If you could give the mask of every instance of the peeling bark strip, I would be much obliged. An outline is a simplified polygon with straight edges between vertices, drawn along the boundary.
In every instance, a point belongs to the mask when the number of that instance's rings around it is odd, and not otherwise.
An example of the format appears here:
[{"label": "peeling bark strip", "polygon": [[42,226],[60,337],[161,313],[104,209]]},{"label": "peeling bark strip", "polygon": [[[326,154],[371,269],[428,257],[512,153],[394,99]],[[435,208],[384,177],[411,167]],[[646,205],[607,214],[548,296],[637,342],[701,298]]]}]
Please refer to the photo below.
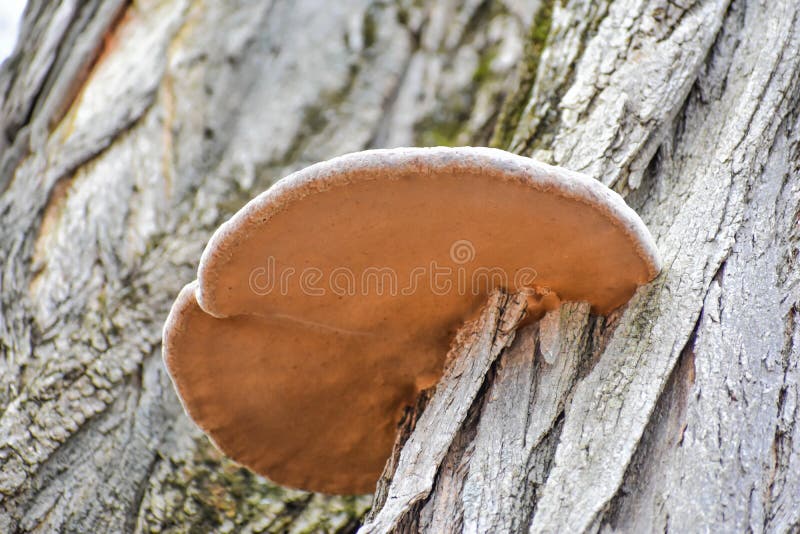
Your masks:
[{"label": "peeling bark strip", "polygon": [[[546,360],[539,347],[538,323],[524,326],[495,361],[480,391],[472,401],[466,416],[452,439],[433,479],[426,482],[426,492],[414,493],[415,502],[402,502],[404,513],[396,514],[393,522],[378,524],[374,516],[381,517],[383,501],[389,484],[399,494],[398,487],[419,482],[416,469],[404,474],[396,471],[391,479],[392,459],[387,465],[386,479],[381,481],[371,514],[362,532],[463,532],[472,533],[495,532],[523,532],[527,530],[536,502],[538,489],[544,482],[552,459],[553,443],[559,436],[560,418],[587,347],[589,328],[589,305],[585,303],[566,303],[553,314],[563,336],[558,347],[551,353],[552,363]],[[471,336],[472,350],[465,350],[462,344],[454,348],[462,358],[473,358],[480,348],[480,341],[496,327],[490,320],[481,327],[477,324],[464,326],[463,333],[481,332]],[[415,429],[418,440],[428,444],[440,434],[441,423],[423,426],[421,420]],[[415,453],[403,447],[406,436],[401,432],[397,445],[408,456]],[[448,381],[463,380],[462,375],[447,376]],[[487,319],[488,307],[481,320]],[[443,379],[439,386],[448,388]],[[421,453],[434,454],[425,448]]]},{"label": "peeling bark strip", "polygon": [[508,295],[501,291],[494,291],[479,319],[459,330],[448,357],[446,368],[433,396],[427,404],[413,431],[403,446],[383,507],[360,531],[365,534],[390,532],[398,528],[405,516],[416,503],[426,498],[430,493],[440,466],[486,378],[486,374],[499,354],[513,341],[519,321],[523,318],[526,307],[526,297],[522,294]]}]

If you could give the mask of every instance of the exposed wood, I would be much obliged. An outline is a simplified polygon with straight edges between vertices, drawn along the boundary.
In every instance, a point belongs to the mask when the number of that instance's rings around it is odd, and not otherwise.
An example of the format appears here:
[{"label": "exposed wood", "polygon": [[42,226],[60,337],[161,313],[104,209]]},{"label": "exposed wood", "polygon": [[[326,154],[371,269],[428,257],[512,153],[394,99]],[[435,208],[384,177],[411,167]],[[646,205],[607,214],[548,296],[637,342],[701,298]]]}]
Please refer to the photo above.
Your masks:
[{"label": "exposed wood", "polygon": [[451,348],[444,373],[408,439],[404,443],[382,508],[359,532],[366,533],[389,532],[399,528],[408,512],[420,501],[429,496],[441,463],[448,452],[486,378],[486,374],[500,353],[513,341],[517,326],[524,316],[527,302],[524,294],[507,295],[501,291],[496,291],[490,297],[479,319],[464,326],[458,333]]},{"label": "exposed wood", "polygon": [[[581,364],[581,355],[585,353],[591,329],[588,304],[566,302],[558,312],[552,312],[565,336],[550,364],[540,352],[539,324],[525,325],[495,361],[478,394],[473,399],[460,397],[453,404],[468,402],[469,415],[462,419],[456,433],[443,431],[451,417],[447,416],[433,423],[416,425],[414,433],[417,442],[430,444],[449,437],[447,450],[433,477],[426,479],[425,492],[413,492],[413,498],[402,501],[402,512],[395,510],[391,520],[368,522],[360,532],[520,532],[526,530],[536,504],[538,489],[545,481],[554,440],[559,436],[559,419]],[[485,322],[469,351],[461,350],[457,357],[473,359],[490,353],[487,345],[481,346],[481,339],[496,328],[492,321],[485,321],[489,307],[482,318]],[[391,487],[404,489],[410,483],[419,483],[417,476],[422,470],[412,468],[410,474],[395,471]],[[436,394],[444,393],[450,381],[461,381],[463,376],[446,374],[437,388]],[[413,442],[403,450],[410,457],[418,450]],[[422,454],[434,455],[429,449],[423,449]],[[372,509],[382,504],[376,499]]]}]

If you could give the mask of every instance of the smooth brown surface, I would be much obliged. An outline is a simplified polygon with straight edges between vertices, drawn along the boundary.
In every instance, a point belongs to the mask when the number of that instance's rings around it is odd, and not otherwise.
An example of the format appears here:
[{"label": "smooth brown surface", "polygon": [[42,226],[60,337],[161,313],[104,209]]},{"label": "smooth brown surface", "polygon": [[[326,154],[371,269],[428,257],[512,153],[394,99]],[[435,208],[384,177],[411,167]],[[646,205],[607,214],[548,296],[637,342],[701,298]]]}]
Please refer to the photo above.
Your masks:
[{"label": "smooth brown surface", "polygon": [[[563,300],[588,300],[600,314],[624,304],[638,285],[648,282],[659,269],[653,241],[636,215],[613,193],[586,177],[489,149],[403,149],[360,153],[314,166],[283,181],[249,204],[214,235],[202,259],[198,285],[187,286],[176,302],[165,329],[165,360],[187,411],[228,456],[281,484],[332,493],[370,493],[391,450],[396,425],[404,405],[412,404],[418,391],[433,384],[439,376],[452,334],[484,301],[490,288],[501,285],[514,290],[516,272],[536,273],[533,284],[556,293]],[[365,273],[386,268],[398,286],[379,289]],[[282,289],[279,282],[266,294],[267,277],[278,277],[290,268],[295,271]],[[354,281],[346,295],[330,284],[332,273],[340,273],[337,279]],[[431,272],[448,273],[439,277],[452,283],[431,287]],[[495,280],[473,276],[480,268],[493,269]],[[316,269],[304,287],[300,284],[302,270]]]}]

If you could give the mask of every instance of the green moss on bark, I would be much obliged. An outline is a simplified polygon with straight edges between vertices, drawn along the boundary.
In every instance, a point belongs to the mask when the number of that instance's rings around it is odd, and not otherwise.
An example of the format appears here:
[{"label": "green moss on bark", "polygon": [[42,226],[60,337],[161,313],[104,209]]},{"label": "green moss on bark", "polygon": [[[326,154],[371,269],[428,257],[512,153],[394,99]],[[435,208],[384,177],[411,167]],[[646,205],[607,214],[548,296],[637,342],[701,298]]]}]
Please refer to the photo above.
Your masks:
[{"label": "green moss on bark", "polygon": [[164,497],[155,500],[145,497],[139,525],[142,532],[159,533],[232,532],[275,533],[309,533],[314,532],[347,533],[355,531],[370,505],[370,498],[366,496],[326,496],[280,487],[238,465],[221,454],[204,438],[198,438],[198,447],[193,457],[186,459],[161,459],[167,468],[163,477],[158,477],[161,488],[155,493]]},{"label": "green moss on bark", "polygon": [[519,73],[519,83],[517,89],[508,96],[502,108],[489,146],[507,149],[518,125],[536,79],[540,58],[552,26],[552,17],[555,0],[545,0],[538,11],[530,28],[523,58]]}]

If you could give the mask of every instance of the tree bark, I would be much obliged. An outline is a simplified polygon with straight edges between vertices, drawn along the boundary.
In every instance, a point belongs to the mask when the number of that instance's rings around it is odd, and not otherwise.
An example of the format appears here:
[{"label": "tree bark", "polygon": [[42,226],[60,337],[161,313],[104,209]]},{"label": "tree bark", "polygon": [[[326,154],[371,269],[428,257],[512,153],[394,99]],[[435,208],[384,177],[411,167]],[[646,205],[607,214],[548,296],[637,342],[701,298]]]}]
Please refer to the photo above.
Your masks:
[{"label": "tree bark", "polygon": [[369,508],[369,497],[330,497],[279,488],[222,458],[183,414],[160,361],[160,328],[178,288],[194,277],[201,250],[213,230],[247,200],[292,170],[339,154],[376,146],[491,144],[591,175],[621,193],[652,230],[664,258],[665,272],[610,318],[594,317],[577,303],[562,307],[555,358],[536,357],[536,328],[523,328],[491,368],[437,470],[431,494],[453,498],[420,500],[410,517],[415,528],[514,532],[695,530],[781,532],[800,530],[800,23],[800,8],[794,0],[759,2],[732,0],[346,1],[199,2],[30,0],[16,51],[0,72],[0,532],[353,531]]},{"label": "tree bark", "polygon": [[[407,437],[400,433],[395,448],[400,450],[396,463],[394,453],[379,483],[368,522],[360,531],[365,534],[396,531],[413,532],[418,530],[419,503],[431,498],[434,482],[445,457],[456,452],[463,457],[463,451],[457,450],[464,441],[459,434],[484,384],[488,372],[499,355],[514,339],[518,325],[525,315],[527,300],[524,294],[508,296],[501,289],[491,295],[480,317],[460,329],[449,352],[443,375],[430,398],[426,391],[420,395],[426,400],[412,431]],[[434,498],[450,502],[459,497],[459,491],[448,487],[436,494]],[[455,531],[449,524],[437,521],[424,529],[434,532]],[[445,476],[439,475],[439,485]],[[458,506],[448,506],[452,511]]]},{"label": "tree bark", "polygon": [[[590,316],[588,303],[566,303],[540,321],[525,325],[517,332],[525,305],[525,295],[501,298],[493,294],[480,321],[464,327],[452,351],[452,358],[462,367],[472,366],[486,358],[489,362],[478,377],[471,377],[468,383],[476,383],[475,396],[459,395],[456,400],[449,399],[447,393],[465,380],[462,372],[452,371],[460,366],[454,364],[446,370],[430,403],[440,402],[452,408],[449,413],[432,413],[426,406],[409,438],[400,433],[396,447],[400,450],[397,470],[381,479],[367,522],[359,533],[395,532],[521,532],[528,528],[535,500],[533,491],[549,468],[550,458],[538,451],[551,438],[552,430],[558,427],[568,389],[576,377],[582,352],[587,348],[586,326]],[[545,332],[544,323],[555,318],[555,332]],[[456,429],[449,432],[448,422],[458,421]],[[431,469],[425,464],[435,458],[436,467]],[[435,444],[445,439],[447,446],[436,448]],[[455,418],[454,411],[459,410],[463,417]],[[403,473],[403,458],[407,466]]]}]

